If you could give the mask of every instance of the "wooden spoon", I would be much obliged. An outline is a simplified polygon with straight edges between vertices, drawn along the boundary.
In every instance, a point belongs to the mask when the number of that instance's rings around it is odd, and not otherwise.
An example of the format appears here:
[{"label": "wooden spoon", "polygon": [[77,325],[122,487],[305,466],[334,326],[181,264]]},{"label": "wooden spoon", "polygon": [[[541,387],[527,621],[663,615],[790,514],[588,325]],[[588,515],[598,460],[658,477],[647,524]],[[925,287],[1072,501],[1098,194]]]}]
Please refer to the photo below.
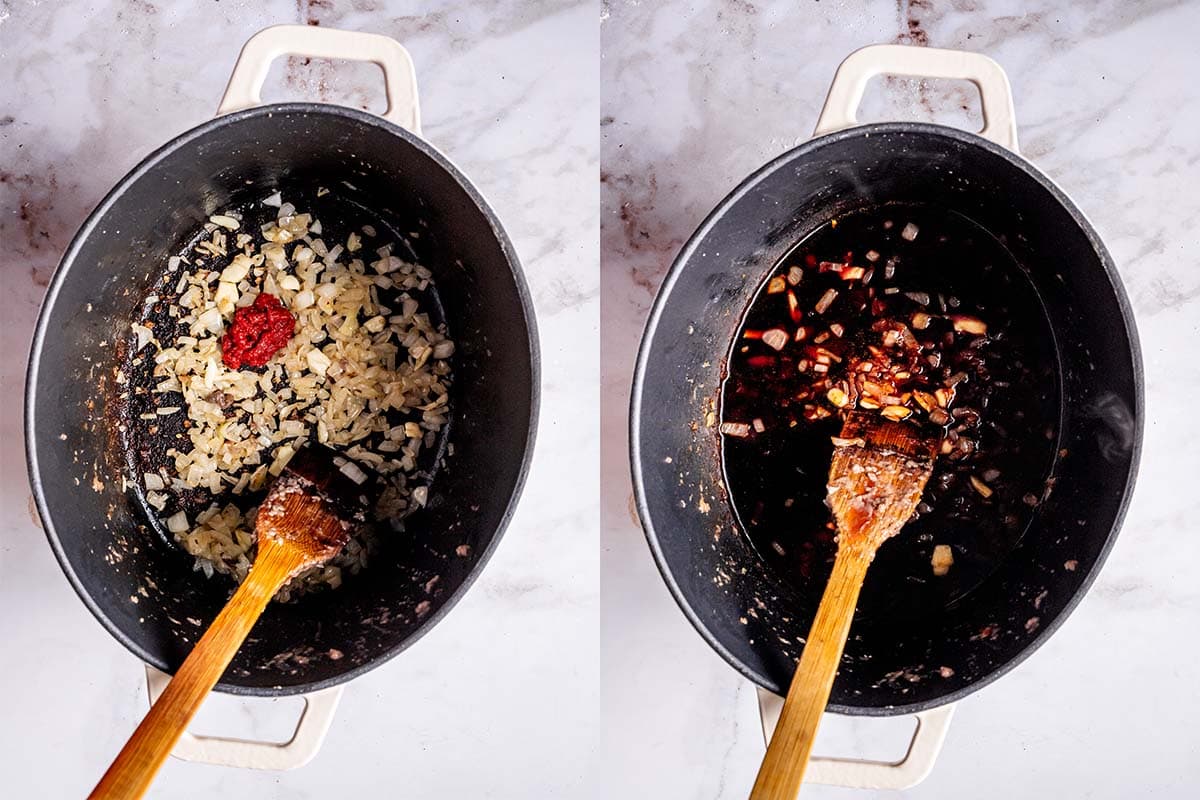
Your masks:
[{"label": "wooden spoon", "polygon": [[89,798],[141,798],[211,689],[215,685],[273,596],[290,578],[337,555],[346,544],[356,522],[361,521],[368,500],[361,487],[332,464],[332,453],[320,447],[301,448],[272,486],[256,517],[257,557],[247,577],[209,627],[92,792]]},{"label": "wooden spoon", "polygon": [[798,795],[821,717],[828,701],[865,575],[880,545],[897,534],[913,514],[932,471],[939,442],[936,437],[926,437],[916,426],[894,422],[860,412],[850,413],[835,446],[826,494],[837,526],[838,549],[834,566],[750,797],[754,800],[794,800]]}]

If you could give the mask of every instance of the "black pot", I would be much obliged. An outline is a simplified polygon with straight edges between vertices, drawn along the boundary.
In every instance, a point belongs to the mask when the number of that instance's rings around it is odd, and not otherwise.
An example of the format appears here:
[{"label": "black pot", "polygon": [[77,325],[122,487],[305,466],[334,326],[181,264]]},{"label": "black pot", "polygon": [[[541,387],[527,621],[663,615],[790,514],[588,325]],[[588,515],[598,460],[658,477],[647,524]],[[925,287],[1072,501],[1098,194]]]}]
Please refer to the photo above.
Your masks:
[{"label": "black pot", "polygon": [[[1056,485],[1016,547],[981,585],[953,605],[916,619],[901,612],[855,623],[831,696],[830,710],[867,716],[908,713],[951,702],[989,683],[1024,659],[1056,630],[1093,581],[1116,536],[1133,487],[1142,434],[1142,371],[1133,319],[1110,255],[1084,216],[1055,184],[1016,154],[974,134],[930,124],[886,123],[854,127],[812,140],[775,159],[748,178],[717,207],[682,249],[660,290],[645,331],[634,379],[631,414],[631,454],[637,506],[653,556],[681,609],[709,644],[747,678],[775,693],[785,693],[812,622],[814,605],[795,577],[772,570],[739,529],[722,483],[720,435],[714,421],[728,354],[743,312],[782,257],[802,238],[838,214],[886,202],[914,202],[959,211],[1005,242],[1040,295],[1056,344],[1062,401],[1058,446],[1071,454],[1057,465]],[[902,578],[873,568],[866,584]],[[885,546],[904,546],[903,534]]]},{"label": "black pot", "polygon": [[27,383],[26,426],[29,467],[35,498],[51,545],[74,589],[105,627],[143,661],[168,672],[178,666],[229,596],[233,583],[192,572],[192,558],[154,533],[121,476],[129,474],[116,432],[120,390],[113,377],[137,307],[166,264],[213,212],[260,200],[273,192],[311,196],[312,186],[334,186],[348,216],[361,206],[397,233],[421,231],[411,242],[419,262],[431,268],[456,351],[450,435],[454,453],[432,483],[428,508],[409,518],[405,534],[391,537],[368,567],[339,588],[268,608],[216,688],[237,694],[282,695],[311,691],[346,681],[398,654],[442,618],[479,574],[510,518],[529,463],[537,415],[538,353],[531,302],[514,249],[482,196],[449,160],[416,135],[371,114],[323,104],[286,103],[239,111],[202,124],[154,152],[125,177],[84,223],[51,281],[34,338]]}]

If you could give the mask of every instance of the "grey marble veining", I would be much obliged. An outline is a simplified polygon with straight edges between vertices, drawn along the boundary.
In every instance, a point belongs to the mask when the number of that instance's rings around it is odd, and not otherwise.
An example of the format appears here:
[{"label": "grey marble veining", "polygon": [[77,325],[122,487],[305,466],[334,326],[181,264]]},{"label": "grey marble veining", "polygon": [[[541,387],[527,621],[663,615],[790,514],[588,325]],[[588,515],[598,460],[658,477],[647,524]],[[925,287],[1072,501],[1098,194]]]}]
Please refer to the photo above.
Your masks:
[{"label": "grey marble veining", "polygon": [[[0,680],[6,691],[0,734],[6,797],[78,797],[91,788],[146,708],[141,666],[90,617],[62,577],[34,517],[24,472],[20,401],[28,346],[40,299],[61,253],[91,208],[139,160],[168,139],[213,116],[240,47],[252,33],[272,23],[306,23],[384,33],[404,43],[415,59],[426,137],[458,164],[495,207],[524,264],[537,310],[545,367],[538,448],[523,500],[493,560],[465,598],[436,629],[401,657],[349,685],[324,748],[312,764],[294,773],[258,773],[169,762],[153,789],[153,797],[301,798],[316,797],[569,797],[585,791],[598,693],[597,481],[598,431],[578,420],[596,419],[599,293],[596,249],[598,146],[596,126],[598,37],[595,8],[587,3],[342,0],[33,2],[0,0],[0,268],[4,277],[0,348],[0,504],[9,511],[0,521]],[[375,67],[286,59],[275,64],[263,96],[268,100],[316,99],[382,110],[382,83]],[[280,735],[297,712],[295,701],[243,701],[220,697],[201,713],[202,732]]]},{"label": "grey marble veining", "polygon": [[[1122,534],[1091,593],[1057,634],[1017,670],[960,705],[939,762],[927,782],[901,796],[917,798],[1188,797],[1200,790],[1200,753],[1190,730],[1200,709],[1193,673],[1200,647],[1191,633],[1200,621],[1200,538],[1196,534],[1197,494],[1189,481],[1200,466],[1195,406],[1200,370],[1192,356],[1200,306],[1200,229],[1199,52],[1195,46],[1200,6],[1165,2],[1034,3],[994,2],[645,2],[610,0],[602,6],[602,282],[604,302],[602,419],[605,760],[628,766],[609,775],[609,795],[701,799],[745,797],[764,750],[752,691],[692,630],[663,587],[631,511],[626,446],[626,412],[634,353],[655,292],[679,247],[720,199],[750,172],[810,136],[835,68],[848,53],[869,43],[892,42],[976,50],[998,59],[1012,81],[1022,153],[1066,190],[1086,212],[1114,255],[1135,311],[1146,365],[1147,425],[1140,479]],[[979,128],[978,100],[966,84],[887,79],[870,86],[859,119],[916,119]],[[819,753],[896,758],[904,736],[868,720],[837,720],[822,729]],[[849,797],[846,791],[816,787],[806,797]]]}]

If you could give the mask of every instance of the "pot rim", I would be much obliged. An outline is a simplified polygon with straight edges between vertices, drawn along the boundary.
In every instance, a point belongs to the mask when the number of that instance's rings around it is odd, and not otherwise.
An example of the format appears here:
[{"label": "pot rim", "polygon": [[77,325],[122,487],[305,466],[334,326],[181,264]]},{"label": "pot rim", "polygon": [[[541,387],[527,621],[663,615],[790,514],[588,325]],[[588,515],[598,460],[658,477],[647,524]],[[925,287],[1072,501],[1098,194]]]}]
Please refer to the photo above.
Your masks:
[{"label": "pot rim", "polygon": [[881,122],[854,126],[812,138],[770,160],[747,177],[719,202],[680,249],[657,293],[639,345],[631,393],[629,419],[630,462],[635,504],[643,532],[659,573],[680,610],[708,645],[747,680],[778,695],[788,691],[737,658],[712,634],[688,602],[658,542],[643,481],[640,424],[642,413],[641,398],[651,343],[674,284],[706,236],[724,216],[729,207],[753,191],[762,180],[796,159],[806,157],[824,146],[848,139],[879,134],[907,134],[949,139],[988,151],[1029,175],[1064,208],[1087,237],[1100,262],[1118,306],[1128,341],[1134,387],[1134,435],[1129,468],[1119,507],[1095,561],[1061,612],[1037,631],[1020,651],[977,681],[929,701],[884,706],[829,704],[827,711],[854,716],[894,716],[905,715],[954,703],[995,681],[1027,659],[1065,622],[1092,586],[1117,538],[1133,495],[1141,455],[1144,426],[1144,381],[1141,350],[1132,309],[1113,260],[1088,218],[1053,180],[1022,156],[972,132],[937,124],[917,122]]},{"label": "pot rim", "polygon": [[254,687],[220,681],[213,690],[240,696],[282,697],[306,694],[340,685],[384,664],[418,641],[462,599],[489,561],[504,534],[519,502],[529,472],[536,438],[540,405],[541,370],[539,341],[532,298],[516,251],[493,209],[480,191],[446,155],[422,138],[377,115],[344,106],[303,101],[260,105],[209,119],[157,147],[121,178],[88,215],[62,255],[42,301],[27,363],[24,399],[24,429],[27,473],[41,523],[57,562],[84,605],[112,636],[143,662],[165,672],[172,672],[167,663],[145,649],[117,627],[86,589],[66,556],[53,523],[43,489],[34,436],[36,421],[36,387],[43,343],[46,337],[49,314],[84,242],[94,234],[100,219],[112,208],[130,185],[158,166],[166,156],[186,144],[217,129],[256,117],[282,113],[343,116],[381,129],[404,140],[430,158],[452,177],[484,216],[507,261],[520,302],[527,331],[531,374],[528,431],[515,484],[493,536],[464,580],[437,610],[425,617],[406,639],[368,662],[328,679],[288,686]]}]

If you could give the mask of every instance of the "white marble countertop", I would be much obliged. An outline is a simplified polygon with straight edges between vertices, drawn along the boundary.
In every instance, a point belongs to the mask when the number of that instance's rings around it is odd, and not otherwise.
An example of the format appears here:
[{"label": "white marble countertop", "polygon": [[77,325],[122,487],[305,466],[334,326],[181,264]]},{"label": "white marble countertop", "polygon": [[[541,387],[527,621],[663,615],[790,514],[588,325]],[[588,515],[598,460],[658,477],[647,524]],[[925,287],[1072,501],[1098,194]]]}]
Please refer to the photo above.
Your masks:
[{"label": "white marble countertop", "polygon": [[[820,2],[611,2],[602,11],[602,290],[604,298],[602,504],[605,735],[602,761],[623,766],[608,771],[608,796],[703,800],[745,798],[763,752],[753,689],[708,648],[679,612],[658,575],[633,518],[625,444],[627,400],[634,353],[650,303],[677,249],[721,198],[759,165],[809,137],[835,67],[852,50],[874,42],[908,42],[986,52],[1002,63],[1012,81],[1023,153],[1069,192],[1092,220],[1117,261],[1136,313],[1146,366],[1147,425],[1138,489],[1121,535],[1096,584],[1063,628],[1014,672],[960,704],[933,775],[914,790],[878,796],[947,799],[1200,797],[1200,694],[1196,687],[1200,614],[1200,496],[1188,480],[1200,467],[1195,407],[1200,373],[1192,357],[1200,314],[1200,272],[1192,262],[1200,248],[1200,163],[1196,130],[1200,119],[1199,6],[1164,2],[1038,3]],[[959,87],[931,85],[921,92],[904,83],[871,88],[864,117],[963,122],[962,104],[978,102]],[[904,724],[840,719],[825,724],[817,750],[823,754],[894,757],[904,737]],[[805,798],[850,798],[871,794],[816,786]]]},{"label": "white marble countertop", "polygon": [[[142,671],[136,660],[95,622],[64,579],[34,519],[24,468],[20,399],[30,336],[42,294],[59,256],[90,209],[140,158],[165,141],[212,116],[240,46],[253,32],[270,24],[304,22],[390,34],[410,49],[417,66],[426,136],[460,165],[496,208],[522,258],[534,297],[543,345],[542,421],[533,469],[521,505],[492,561],[462,602],[416,647],[348,686],[324,748],[309,766],[293,772],[253,772],[170,761],[152,789],[152,797],[299,798],[311,797],[512,798],[579,796],[588,780],[598,699],[597,430],[577,421],[596,418],[599,302],[596,261],[598,50],[596,10],[590,3],[431,1],[405,4],[358,0],[28,2],[0,0],[0,268],[5,279],[0,335],[0,495],[0,632],[0,752],[5,798],[80,797],[90,790],[146,708]],[[383,88],[374,67],[276,64],[266,99],[324,99],[381,109]],[[201,714],[200,733],[281,734],[300,702],[215,698]]]}]

